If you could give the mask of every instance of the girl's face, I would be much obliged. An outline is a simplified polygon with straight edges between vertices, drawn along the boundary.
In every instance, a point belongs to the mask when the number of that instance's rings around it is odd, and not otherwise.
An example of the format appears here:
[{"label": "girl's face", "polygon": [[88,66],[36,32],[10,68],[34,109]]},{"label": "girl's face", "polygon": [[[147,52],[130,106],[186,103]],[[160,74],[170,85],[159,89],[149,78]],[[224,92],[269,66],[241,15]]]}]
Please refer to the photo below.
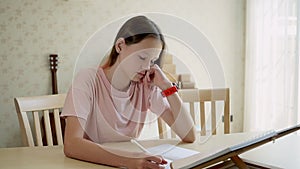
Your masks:
[{"label": "girl's face", "polygon": [[162,42],[158,39],[151,37],[149,37],[136,44],[128,45],[124,44],[120,46],[120,50],[121,49],[119,53],[120,61],[119,69],[125,73],[125,77],[126,75],[130,80],[134,81],[139,82],[144,78],[147,72],[157,59],[158,59],[162,49]]}]

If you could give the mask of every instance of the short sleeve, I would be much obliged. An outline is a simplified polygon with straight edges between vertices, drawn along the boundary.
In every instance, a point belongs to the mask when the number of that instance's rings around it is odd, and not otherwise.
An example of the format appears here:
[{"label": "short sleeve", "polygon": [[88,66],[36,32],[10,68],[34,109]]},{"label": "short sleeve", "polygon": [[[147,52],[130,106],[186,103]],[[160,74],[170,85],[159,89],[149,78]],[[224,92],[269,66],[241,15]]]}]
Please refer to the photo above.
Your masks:
[{"label": "short sleeve", "polygon": [[92,109],[93,103],[93,95],[92,97],[95,76],[95,72],[91,70],[84,70],[86,71],[79,72],[77,76],[74,79],[72,85],[68,91],[64,106],[62,112],[61,116],[63,117],[70,116],[75,116],[87,120],[88,116],[90,113]]}]

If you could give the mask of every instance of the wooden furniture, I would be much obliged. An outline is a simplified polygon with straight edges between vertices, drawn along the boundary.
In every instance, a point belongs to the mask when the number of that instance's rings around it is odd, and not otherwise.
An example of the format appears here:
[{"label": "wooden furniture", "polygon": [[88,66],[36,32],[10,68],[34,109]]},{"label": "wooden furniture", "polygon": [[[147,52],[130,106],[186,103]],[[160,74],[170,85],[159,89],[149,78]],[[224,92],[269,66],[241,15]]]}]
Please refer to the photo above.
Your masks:
[{"label": "wooden furniture", "polygon": [[[63,146],[45,146],[41,147],[28,147],[6,148],[0,148],[0,168],[19,169],[41,169],[39,168],[48,169],[79,169],[83,168],[88,169],[107,169],[113,167],[86,162],[65,157],[63,150]],[[259,149],[253,149],[249,151],[252,155],[246,157],[242,156],[243,159],[261,160],[259,162],[263,163],[270,168],[300,168],[300,135],[289,135],[276,140],[274,144],[271,142],[261,146],[261,149],[268,145],[267,151],[262,151]],[[207,142],[203,143],[201,140],[205,139],[205,136],[198,136],[194,143],[182,143],[175,139],[165,139],[141,141],[140,142],[144,147],[148,148],[152,146],[160,145],[166,143],[175,145],[181,147],[200,151],[201,154],[206,154],[212,151],[218,147],[223,147],[235,144],[253,137],[256,133],[232,133],[234,134],[218,135],[213,135]],[[122,150],[141,151],[135,144],[128,142],[122,142],[118,143],[108,143],[104,146],[110,146]]]},{"label": "wooden furniture", "polygon": [[[194,120],[195,124],[199,122],[195,120],[199,120],[200,127],[201,131],[201,135],[207,135],[207,116],[210,116],[211,122],[211,132],[213,135],[217,133],[216,130],[218,126],[217,119],[217,114],[221,114],[217,110],[216,102],[223,102],[222,114],[223,118],[224,126],[224,134],[230,133],[230,92],[229,88],[222,88],[218,89],[183,89],[179,90],[179,95],[184,103],[188,103],[189,107],[188,111],[189,111],[191,115]],[[166,125],[163,120],[159,118],[158,123],[159,134],[160,138],[167,138],[167,129]],[[210,106],[210,113],[205,111],[207,110],[206,106]],[[200,119],[196,119],[197,109],[198,111],[198,115]],[[172,132],[171,136],[173,139],[176,135]]]},{"label": "wooden furniture", "polygon": [[174,56],[173,55],[169,53],[165,53],[163,57],[161,58],[161,62],[159,59],[157,64],[161,67],[162,71],[164,72],[166,76],[171,82],[175,82],[178,83],[179,87],[182,89],[188,89],[195,88],[195,83],[190,73],[184,73],[186,74],[178,73],[177,74],[176,67],[177,67],[175,63],[173,61]]},{"label": "wooden furniture", "polygon": [[[63,107],[66,95],[67,94],[58,94],[56,95],[35,96],[31,97],[19,97],[14,99],[16,109],[19,121],[19,123],[24,144],[31,147],[36,146],[43,146],[42,135],[42,131],[40,122],[41,114],[44,118],[45,130],[47,141],[47,146],[53,146],[53,139],[57,140],[58,145],[63,145],[61,126],[59,112],[62,107]],[[52,130],[50,124],[50,120],[49,116],[52,112],[54,116],[55,128],[56,137],[52,139]],[[33,125],[31,123],[30,117],[32,117]],[[34,128],[35,136],[32,134]],[[32,116],[28,115],[32,112]]]}]

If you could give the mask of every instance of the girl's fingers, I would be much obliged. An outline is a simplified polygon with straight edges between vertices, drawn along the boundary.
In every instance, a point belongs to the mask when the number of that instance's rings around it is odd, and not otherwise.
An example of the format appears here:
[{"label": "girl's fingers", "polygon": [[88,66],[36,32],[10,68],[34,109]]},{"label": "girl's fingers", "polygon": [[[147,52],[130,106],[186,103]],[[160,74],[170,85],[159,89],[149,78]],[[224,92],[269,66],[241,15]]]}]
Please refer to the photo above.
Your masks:
[{"label": "girl's fingers", "polygon": [[143,79],[143,83],[147,85],[148,83],[148,81],[147,72]]},{"label": "girl's fingers", "polygon": [[164,159],[162,159],[162,163],[160,164],[167,164],[169,162]]},{"label": "girl's fingers", "polygon": [[146,168],[155,169],[161,169],[165,167],[160,165],[161,164],[155,163],[152,161],[147,161],[146,164]]},{"label": "girl's fingers", "polygon": [[150,76],[150,71],[147,71],[146,74],[147,81],[150,82],[151,81]]},{"label": "girl's fingers", "polygon": [[153,162],[157,164],[164,164],[165,162],[166,161],[162,158],[157,156],[150,156],[146,158],[147,160]]}]

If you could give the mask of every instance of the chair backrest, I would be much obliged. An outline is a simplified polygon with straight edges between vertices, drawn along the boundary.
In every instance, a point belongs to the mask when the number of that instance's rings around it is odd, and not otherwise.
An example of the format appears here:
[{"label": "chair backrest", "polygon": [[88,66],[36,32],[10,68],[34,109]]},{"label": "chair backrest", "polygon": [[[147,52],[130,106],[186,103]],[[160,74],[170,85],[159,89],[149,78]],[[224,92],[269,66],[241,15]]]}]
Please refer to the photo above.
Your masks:
[{"label": "chair backrest", "polygon": [[[200,124],[200,129],[201,135],[207,135],[207,116],[210,116],[211,124],[211,134],[216,134],[218,125],[217,122],[217,116],[219,115],[223,119],[224,125],[224,134],[230,133],[230,92],[229,88],[222,88],[218,89],[183,89],[179,90],[179,94],[184,104],[188,104],[190,114],[193,119],[195,124]],[[159,117],[158,122],[158,126],[159,134],[160,138],[167,138],[166,124]],[[221,113],[217,111],[217,102],[223,102],[222,106]],[[171,136],[172,138],[177,137],[172,131]],[[210,112],[206,112],[206,110],[210,110]]]},{"label": "chair backrest", "polygon": [[[27,146],[33,147],[34,146],[43,146],[42,134],[41,123],[40,125],[41,116],[43,116],[44,120],[47,145],[49,146],[53,146],[52,132],[56,132],[57,145],[63,145],[62,131],[61,130],[60,115],[59,113],[64,104],[66,94],[57,94],[55,95],[36,96],[30,97],[18,97],[14,99],[16,109],[19,121],[23,142]],[[50,114],[53,113],[54,120],[55,126],[55,131],[52,131],[50,123]],[[29,116],[27,116],[32,112],[33,125],[35,127],[32,127]],[[32,134],[32,128],[34,128],[35,133],[35,138]]]}]

